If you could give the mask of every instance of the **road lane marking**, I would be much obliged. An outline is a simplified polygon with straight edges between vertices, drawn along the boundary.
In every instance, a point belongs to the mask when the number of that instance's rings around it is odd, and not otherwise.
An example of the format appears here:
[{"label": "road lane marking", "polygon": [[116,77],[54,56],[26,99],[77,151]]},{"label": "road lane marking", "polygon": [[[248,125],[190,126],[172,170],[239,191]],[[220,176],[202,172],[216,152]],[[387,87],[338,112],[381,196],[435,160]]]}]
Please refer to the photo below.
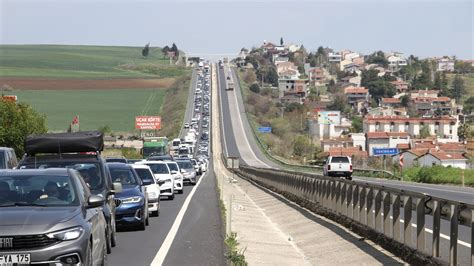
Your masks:
[{"label": "road lane marking", "polygon": [[[251,153],[256,161],[260,162],[262,165],[267,167],[268,168],[272,168],[271,166],[265,163],[258,158],[251,147],[252,147],[249,142],[246,133],[245,128],[243,124],[241,115],[240,114],[240,108],[237,99],[237,94],[236,90],[233,90],[233,93],[235,97],[233,97],[236,105],[238,118],[239,123],[243,132],[243,137],[247,145],[248,149]],[[233,87],[237,87],[235,83]],[[242,87],[241,89],[239,85],[239,88],[241,91]],[[236,74],[232,72],[230,72],[233,74]],[[240,150],[240,147],[237,148]]]},{"label": "road lane marking", "polygon": [[220,90],[220,84],[221,86],[220,79],[219,71],[217,68],[216,73],[216,77],[217,81],[213,81],[215,82],[219,85],[216,87],[219,97],[219,103],[221,112],[221,116],[220,114],[223,136],[223,138],[225,153],[226,157],[228,157],[229,156],[227,146],[225,135],[225,129],[223,117],[222,112],[222,91],[222,87]]},{"label": "road lane marking", "polygon": [[163,265],[163,263],[177,234],[179,228],[193,196],[200,184],[203,179],[208,175],[209,171],[207,171],[198,181],[196,185],[193,188],[183,204],[173,224],[158,252],[150,265],[154,266]]}]

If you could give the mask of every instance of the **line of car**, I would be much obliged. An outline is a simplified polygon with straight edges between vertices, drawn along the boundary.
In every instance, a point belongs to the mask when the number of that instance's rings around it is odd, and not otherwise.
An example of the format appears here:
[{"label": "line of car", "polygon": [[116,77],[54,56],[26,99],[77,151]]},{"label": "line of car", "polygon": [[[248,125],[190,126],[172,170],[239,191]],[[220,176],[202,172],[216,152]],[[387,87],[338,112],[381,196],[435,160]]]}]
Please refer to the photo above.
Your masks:
[{"label": "line of car", "polygon": [[151,157],[144,160],[127,160],[123,158],[102,158],[101,153],[104,146],[102,132],[59,133],[30,136],[25,140],[25,155],[18,163],[12,149],[2,149],[2,168],[16,168],[0,171],[0,265],[34,264],[47,265],[107,265],[107,256],[117,244],[116,236],[118,227],[146,230],[150,217],[160,216],[160,199],[166,197],[171,200],[178,194],[182,194],[185,184],[196,185],[198,176],[207,171],[209,161],[207,151],[194,158],[174,158],[168,155]]}]

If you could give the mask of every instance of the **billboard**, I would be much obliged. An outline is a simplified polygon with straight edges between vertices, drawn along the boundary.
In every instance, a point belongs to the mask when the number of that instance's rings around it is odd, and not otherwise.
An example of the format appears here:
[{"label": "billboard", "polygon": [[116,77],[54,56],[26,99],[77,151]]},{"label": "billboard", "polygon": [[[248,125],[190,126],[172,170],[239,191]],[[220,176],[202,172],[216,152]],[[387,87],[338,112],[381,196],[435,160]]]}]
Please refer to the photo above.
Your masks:
[{"label": "billboard", "polygon": [[5,101],[16,102],[17,100],[17,96],[15,95],[1,95],[1,97],[0,98]]},{"label": "billboard", "polygon": [[159,116],[136,116],[135,119],[135,128],[141,130],[157,130],[161,129],[161,117]]},{"label": "billboard", "polygon": [[318,123],[321,124],[326,124],[330,125],[332,124],[336,125],[340,125],[341,121],[341,112],[339,111],[319,111],[318,114]]}]

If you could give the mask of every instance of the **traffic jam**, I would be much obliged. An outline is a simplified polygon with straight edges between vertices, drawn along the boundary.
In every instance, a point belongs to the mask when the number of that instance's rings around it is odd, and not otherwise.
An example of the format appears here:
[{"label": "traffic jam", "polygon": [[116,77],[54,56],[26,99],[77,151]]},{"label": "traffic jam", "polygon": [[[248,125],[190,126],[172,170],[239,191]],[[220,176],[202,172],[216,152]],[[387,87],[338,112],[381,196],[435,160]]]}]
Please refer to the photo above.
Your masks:
[{"label": "traffic jam", "polygon": [[118,244],[117,237],[121,229],[146,231],[151,219],[159,219],[161,199],[171,200],[183,193],[184,185],[194,186],[201,175],[205,174],[209,166],[210,88],[210,70],[209,63],[200,62],[195,71],[197,75],[191,121],[184,121],[180,138],[169,140],[165,137],[143,137],[143,159],[135,160],[119,157],[104,157],[102,153],[104,149],[104,134],[98,131],[89,131],[70,133],[52,133],[28,136],[24,143],[25,154],[17,161],[14,150],[7,147],[0,147],[0,157],[7,160],[0,164],[0,244],[0,266],[27,265],[106,265],[108,256]]}]

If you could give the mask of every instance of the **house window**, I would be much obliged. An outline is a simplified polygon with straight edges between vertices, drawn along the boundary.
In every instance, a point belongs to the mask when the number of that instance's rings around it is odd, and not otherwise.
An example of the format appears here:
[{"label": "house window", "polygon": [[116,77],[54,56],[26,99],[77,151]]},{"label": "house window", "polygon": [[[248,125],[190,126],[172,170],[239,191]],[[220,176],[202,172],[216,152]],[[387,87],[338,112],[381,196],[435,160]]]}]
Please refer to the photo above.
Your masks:
[{"label": "house window", "polygon": [[432,162],[432,166],[435,166],[436,164],[436,162]]},{"label": "house window", "polygon": [[375,129],[375,131],[379,131],[380,129],[380,123],[378,122],[376,122]]},{"label": "house window", "polygon": [[390,132],[393,132],[394,130],[394,124],[395,126],[394,122],[391,122],[390,125]]}]

